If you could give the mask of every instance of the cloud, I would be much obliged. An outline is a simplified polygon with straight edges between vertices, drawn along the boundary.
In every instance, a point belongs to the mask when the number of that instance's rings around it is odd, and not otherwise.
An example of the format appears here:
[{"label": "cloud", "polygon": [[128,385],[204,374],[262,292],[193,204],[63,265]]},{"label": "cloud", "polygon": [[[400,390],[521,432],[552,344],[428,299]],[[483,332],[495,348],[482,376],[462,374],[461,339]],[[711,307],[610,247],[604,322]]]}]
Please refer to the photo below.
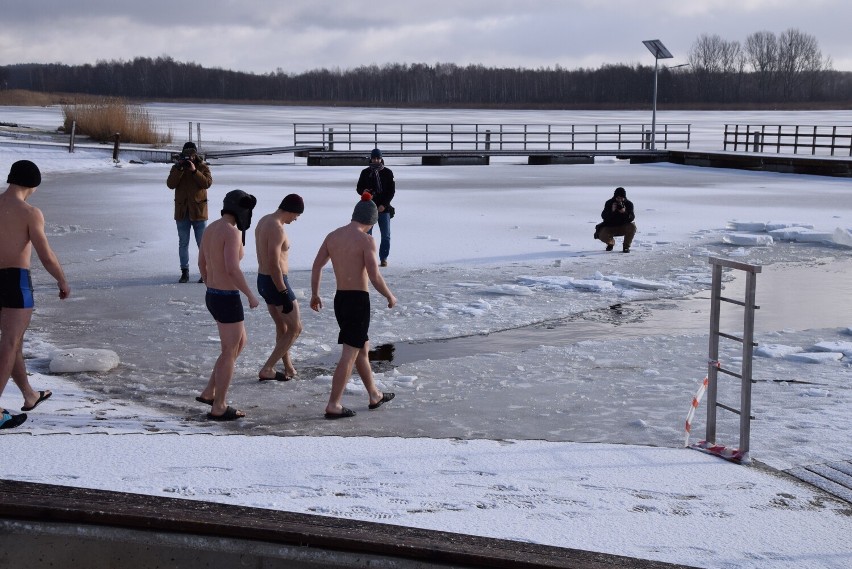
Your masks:
[{"label": "cloud", "polygon": [[640,41],[660,38],[680,62],[685,61],[692,43],[702,34],[717,34],[726,40],[743,42],[750,33],[766,30],[778,33],[792,27],[816,37],[824,54],[832,57],[838,69],[852,69],[852,39],[845,28],[852,15],[852,5],[842,0],[813,0],[807,3],[789,0],[636,0],[532,0],[522,3],[512,0],[400,0],[389,6],[358,2],[330,0],[291,0],[284,4],[252,0],[210,0],[200,4],[157,0],[133,3],[108,2],[101,0],[33,0],[4,8],[4,25],[0,33],[0,64],[60,62],[70,64],[92,63],[102,60],[166,56],[210,66],[264,73],[280,68],[291,73],[320,68],[350,68],[362,65],[394,63],[448,63],[516,67],[598,67],[605,64],[653,63]]}]

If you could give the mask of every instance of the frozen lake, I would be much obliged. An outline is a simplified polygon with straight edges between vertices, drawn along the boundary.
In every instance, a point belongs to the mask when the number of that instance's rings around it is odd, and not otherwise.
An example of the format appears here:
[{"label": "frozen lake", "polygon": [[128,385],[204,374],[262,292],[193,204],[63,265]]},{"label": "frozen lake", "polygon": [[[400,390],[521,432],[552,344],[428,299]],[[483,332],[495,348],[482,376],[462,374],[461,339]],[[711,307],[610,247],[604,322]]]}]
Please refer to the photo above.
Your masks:
[{"label": "frozen lake", "polygon": [[[377,378],[398,396],[388,411],[346,425],[328,424],[321,416],[338,350],[333,314],[307,310],[310,264],[325,233],[350,219],[357,167],[310,167],[288,155],[212,162],[211,203],[237,187],[259,197],[258,216],[273,210],[286,193],[300,193],[308,204],[305,214],[287,230],[292,242],[290,280],[300,297],[305,331],[292,351],[301,379],[289,383],[258,384],[257,370],[271,348],[271,321],[264,310],[246,312],[250,343],[239,359],[230,397],[249,417],[225,428],[248,434],[408,436],[613,442],[674,446],[682,444],[682,425],[691,396],[705,372],[709,302],[709,256],[729,256],[765,267],[758,279],[758,341],[786,339],[803,343],[837,335],[851,322],[848,248],[822,243],[775,242],[772,246],[736,247],[724,241],[730,219],[796,222],[827,231],[852,227],[852,203],[847,180],[605,160],[593,165],[528,166],[520,158],[486,166],[424,167],[409,162],[391,163],[399,187],[390,267],[383,273],[401,303],[394,311],[383,310],[375,295],[370,344],[386,347],[376,355]],[[176,238],[165,164],[119,164],[79,155],[43,158],[56,164],[31,201],[45,211],[50,239],[72,281],[73,297],[63,304],[45,292],[52,286],[43,270],[35,273],[38,306],[31,330],[51,346],[113,349],[123,362],[114,372],[75,376],[96,397],[140,403],[180,415],[185,423],[204,422],[204,411],[193,402],[217,357],[218,335],[203,303],[204,285],[178,285]],[[589,123],[648,121],[648,112],[467,111],[313,108],[150,104],[156,119],[175,132],[178,147],[187,121],[200,122],[206,145],[288,145],[293,122],[482,122]],[[719,149],[724,122],[832,124],[844,119],[842,113],[663,113],[657,121],[693,123],[694,147]],[[639,230],[632,254],[608,254],[590,237],[603,202],[621,184],[636,204]],[[608,292],[590,292],[558,284],[566,279],[599,279],[621,276],[660,284],[655,290],[616,285]],[[3,121],[50,127],[58,110],[5,108]],[[765,383],[803,370],[784,370],[785,363],[758,359],[754,376]],[[849,370],[840,362],[836,367],[810,366],[814,382]],[[253,285],[257,266],[250,234],[243,268]],[[33,344],[31,368],[45,372],[45,346]],[[354,403],[366,397],[354,382],[345,396]],[[725,287],[734,295],[743,282],[730,273]],[[332,276],[325,275],[323,296],[330,300]],[[764,402],[777,402],[782,393],[761,394]],[[736,424],[722,425],[722,435],[736,433]],[[736,326],[737,314],[724,316]],[[38,150],[27,155],[39,163]]]}]

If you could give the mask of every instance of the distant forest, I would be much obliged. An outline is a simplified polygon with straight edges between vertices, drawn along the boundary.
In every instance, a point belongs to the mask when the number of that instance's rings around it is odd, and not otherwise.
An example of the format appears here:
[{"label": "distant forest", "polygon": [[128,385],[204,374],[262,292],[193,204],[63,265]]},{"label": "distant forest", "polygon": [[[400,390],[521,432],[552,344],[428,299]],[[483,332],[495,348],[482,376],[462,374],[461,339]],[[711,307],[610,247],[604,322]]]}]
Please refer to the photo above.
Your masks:
[{"label": "distant forest", "polygon": [[[348,70],[319,69],[291,75],[278,68],[275,73],[259,74],[204,67],[195,63],[184,63],[165,56],[153,59],[141,57],[128,61],[100,61],[93,65],[23,64],[0,66],[0,88],[53,93],[71,93],[145,100],[211,100],[326,105],[504,107],[531,108],[647,108],[653,96],[654,65],[611,64],[594,69],[568,70],[560,67],[532,69],[485,67],[481,65],[429,64],[395,64],[363,66]],[[830,58],[823,56],[814,37],[792,29],[777,35],[770,32],[755,32],[743,43],[725,40],[716,35],[701,35],[690,48],[687,65],[668,68],[661,59],[658,74],[658,105],[670,108],[776,107],[845,108],[852,106],[852,72],[833,71]]]}]

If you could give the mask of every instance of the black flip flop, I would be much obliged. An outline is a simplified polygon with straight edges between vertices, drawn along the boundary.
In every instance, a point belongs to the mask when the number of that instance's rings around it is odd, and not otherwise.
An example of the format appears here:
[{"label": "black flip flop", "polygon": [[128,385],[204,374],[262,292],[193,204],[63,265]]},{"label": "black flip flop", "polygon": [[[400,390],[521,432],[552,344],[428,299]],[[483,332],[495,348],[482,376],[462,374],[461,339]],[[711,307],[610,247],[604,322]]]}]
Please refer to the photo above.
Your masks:
[{"label": "black flip flop", "polygon": [[379,408],[383,403],[391,401],[395,396],[395,394],[391,392],[386,392],[378,402],[374,403],[370,403],[368,406],[369,409],[372,410]]},{"label": "black flip flop", "polygon": [[341,413],[334,413],[326,412],[324,416],[326,420],[327,419],[331,420],[352,417],[356,415],[356,412],[348,408],[343,407]]},{"label": "black flip flop", "polygon": [[40,403],[48,399],[52,396],[52,392],[48,391],[39,391],[39,397],[35,403],[31,406],[22,406],[20,411],[31,411],[35,409]]},{"label": "black flip flop", "polygon": [[274,377],[270,378],[259,378],[259,382],[276,381],[288,381],[293,378],[287,376],[286,374],[276,370]]},{"label": "black flip flop", "polygon": [[210,405],[212,406],[214,402],[214,399],[206,399],[200,396],[198,396],[194,399],[197,401],[204,404]]},{"label": "black flip flop", "polygon": [[231,421],[239,419],[244,417],[244,415],[239,415],[237,410],[229,406],[228,406],[223,414],[219,415],[214,415],[212,412],[207,414],[207,419],[215,421]]}]

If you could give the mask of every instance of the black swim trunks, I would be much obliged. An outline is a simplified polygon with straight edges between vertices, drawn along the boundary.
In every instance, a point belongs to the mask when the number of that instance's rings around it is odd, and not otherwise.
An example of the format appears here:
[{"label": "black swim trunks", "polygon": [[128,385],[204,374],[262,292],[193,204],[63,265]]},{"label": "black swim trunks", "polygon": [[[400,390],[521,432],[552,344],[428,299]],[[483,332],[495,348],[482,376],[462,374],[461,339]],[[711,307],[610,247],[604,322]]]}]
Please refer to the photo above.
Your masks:
[{"label": "black swim trunks", "polygon": [[337,290],[334,299],[334,312],[340,328],[338,343],[347,345],[361,349],[369,339],[368,334],[370,319],[370,300],[368,291],[352,290]]},{"label": "black swim trunks", "polygon": [[220,323],[237,323],[244,321],[244,313],[240,295],[238,290],[223,290],[211,288],[207,288],[205,299],[207,308],[216,321]]},{"label": "black swim trunks", "polygon": [[257,289],[259,293],[269,305],[280,306],[287,304],[285,298],[289,299],[290,303],[296,300],[296,296],[292,289],[288,280],[287,275],[282,275],[286,290],[283,294],[277,289],[271,276],[259,273],[257,276]]},{"label": "black swim trunks", "polygon": [[17,268],[4,268],[0,270],[0,308],[34,308],[34,303],[33,286],[29,269]]}]

